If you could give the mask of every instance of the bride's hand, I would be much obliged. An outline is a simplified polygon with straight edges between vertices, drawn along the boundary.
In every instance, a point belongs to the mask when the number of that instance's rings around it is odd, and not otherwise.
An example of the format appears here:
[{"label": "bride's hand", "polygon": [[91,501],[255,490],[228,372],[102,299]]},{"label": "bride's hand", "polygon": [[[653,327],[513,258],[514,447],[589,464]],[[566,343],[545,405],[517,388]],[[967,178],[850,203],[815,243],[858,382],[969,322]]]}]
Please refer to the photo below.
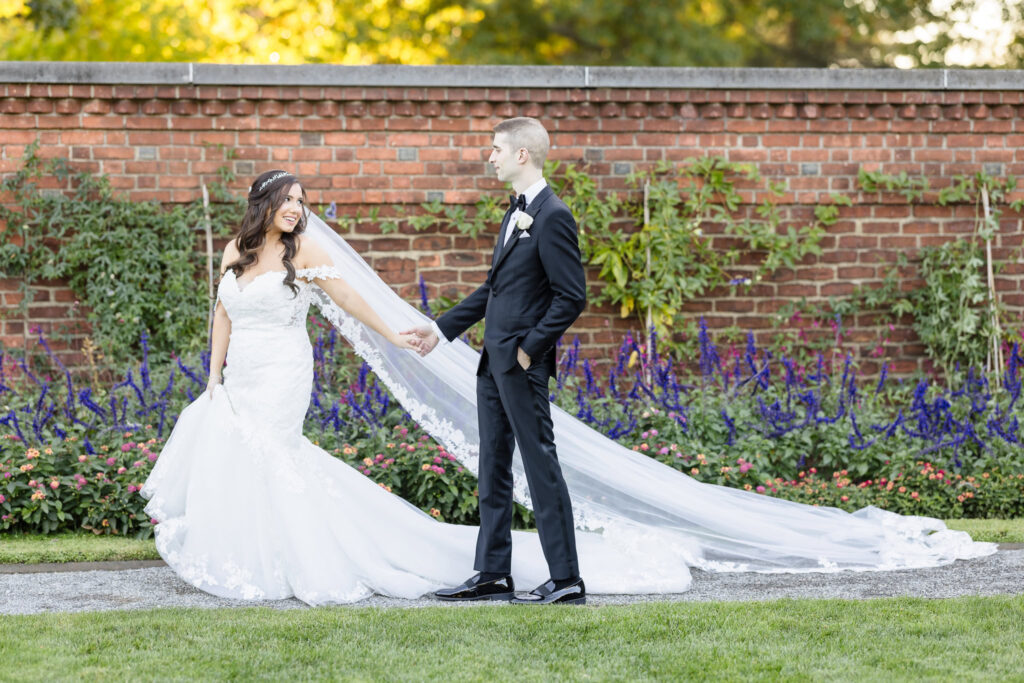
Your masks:
[{"label": "bride's hand", "polygon": [[221,384],[222,378],[218,375],[211,375],[209,379],[207,384],[206,391],[209,395],[212,400],[215,387]]},{"label": "bride's hand", "polygon": [[421,356],[425,356],[432,351],[438,343],[439,339],[431,326],[426,325],[405,330],[401,334],[405,335],[410,334],[415,336],[418,340],[418,345],[414,348]]},{"label": "bride's hand", "polygon": [[392,344],[401,349],[420,351],[421,347],[422,341],[417,335],[408,333],[395,333],[390,340]]}]

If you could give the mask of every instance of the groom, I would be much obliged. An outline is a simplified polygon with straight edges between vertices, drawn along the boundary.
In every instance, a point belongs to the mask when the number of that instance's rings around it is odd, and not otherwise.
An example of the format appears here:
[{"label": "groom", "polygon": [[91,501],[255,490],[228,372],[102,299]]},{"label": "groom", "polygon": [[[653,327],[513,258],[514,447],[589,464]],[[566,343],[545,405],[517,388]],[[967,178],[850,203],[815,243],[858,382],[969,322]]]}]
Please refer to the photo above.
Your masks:
[{"label": "groom", "polygon": [[[444,600],[509,600],[519,604],[585,603],[585,586],[579,574],[570,497],[557,460],[547,385],[556,368],[555,343],[585,308],[585,277],[577,240],[577,226],[569,208],[549,189],[541,171],[550,145],[548,133],[537,119],[521,117],[502,121],[495,127],[490,162],[500,180],[511,184],[516,193],[504,217],[487,279],[478,289],[432,324],[411,331],[421,336],[421,354],[427,355],[441,339],[452,341],[480,319],[485,318],[484,346],[477,372],[477,396],[480,439],[479,484],[480,525],[474,567],[479,572],[458,587],[436,591],[435,597]],[[533,504],[539,538],[550,572],[550,581],[517,598],[511,573],[513,497],[512,455],[518,443]]]}]

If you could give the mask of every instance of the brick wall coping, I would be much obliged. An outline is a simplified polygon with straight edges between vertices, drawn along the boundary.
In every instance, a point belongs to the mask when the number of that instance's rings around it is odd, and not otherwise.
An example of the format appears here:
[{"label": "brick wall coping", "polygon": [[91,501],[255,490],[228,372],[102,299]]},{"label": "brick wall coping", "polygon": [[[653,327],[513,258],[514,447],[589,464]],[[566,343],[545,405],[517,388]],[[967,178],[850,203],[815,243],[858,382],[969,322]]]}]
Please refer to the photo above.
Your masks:
[{"label": "brick wall coping", "polygon": [[336,86],[394,87],[607,88],[802,90],[888,90],[957,91],[1019,90],[1024,88],[1024,70],[921,69],[917,70],[878,69],[713,68],[544,66],[424,66],[378,65],[356,66],[328,65],[245,65],[190,63],[74,62],[0,62],[0,83],[43,84]]}]

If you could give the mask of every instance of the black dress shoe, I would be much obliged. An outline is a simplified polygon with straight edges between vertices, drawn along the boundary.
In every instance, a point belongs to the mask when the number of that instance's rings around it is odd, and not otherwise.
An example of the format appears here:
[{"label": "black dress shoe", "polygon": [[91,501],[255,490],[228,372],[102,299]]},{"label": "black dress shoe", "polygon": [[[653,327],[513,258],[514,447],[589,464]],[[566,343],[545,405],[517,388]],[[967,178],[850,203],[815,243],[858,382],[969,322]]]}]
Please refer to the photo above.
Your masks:
[{"label": "black dress shoe", "polygon": [[567,584],[557,583],[553,580],[549,580],[529,593],[511,599],[511,604],[530,604],[535,605],[558,604],[586,605],[585,585],[582,579],[577,579]]},{"label": "black dress shoe", "polygon": [[452,588],[442,589],[435,592],[434,597],[440,600],[455,601],[490,600],[507,601],[515,597],[514,583],[511,576],[505,576],[498,579],[486,581],[482,580],[479,573],[465,581],[462,585]]}]

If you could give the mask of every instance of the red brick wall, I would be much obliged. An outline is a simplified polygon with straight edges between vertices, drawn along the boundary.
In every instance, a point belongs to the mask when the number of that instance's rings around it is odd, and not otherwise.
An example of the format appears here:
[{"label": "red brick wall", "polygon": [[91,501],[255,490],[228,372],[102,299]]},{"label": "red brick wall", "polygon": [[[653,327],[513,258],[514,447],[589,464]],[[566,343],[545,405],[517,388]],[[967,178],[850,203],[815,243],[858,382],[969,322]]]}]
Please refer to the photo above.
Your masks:
[{"label": "red brick wall", "polygon": [[[485,164],[494,122],[518,114],[541,118],[552,133],[554,160],[588,162],[603,191],[624,191],[626,172],[662,160],[674,161],[697,155],[721,155],[735,162],[753,162],[765,176],[788,181],[790,192],[781,200],[793,220],[806,219],[813,204],[832,192],[850,193],[855,203],[827,233],[822,254],[743,293],[715,292],[689,304],[686,310],[717,328],[733,325],[767,334],[779,306],[800,297],[821,300],[850,293],[856,285],[877,281],[899,252],[908,253],[971,232],[972,207],[908,206],[901,197],[868,195],[855,191],[859,167],[928,176],[934,187],[982,169],[996,175],[1024,175],[1024,91],[727,90],[598,88],[580,89],[144,86],[0,84],[0,174],[15,171],[26,144],[40,138],[44,156],[67,156],[78,167],[108,174],[114,185],[133,199],[183,203],[197,197],[201,181],[212,182],[225,157],[217,144],[235,150],[236,190],[241,194],[254,176],[270,168],[285,167],[303,178],[313,203],[337,202],[339,215],[354,215],[376,205],[417,204],[437,197],[448,203],[473,203],[481,193],[504,192]],[[424,275],[432,295],[469,291],[483,279],[494,235],[473,240],[450,231],[380,235],[377,227],[364,223],[344,235],[406,298],[415,299],[418,274]],[[890,338],[884,354],[903,372],[920,367],[924,351],[909,329],[883,330],[868,316],[845,322],[868,370],[878,368],[870,354],[881,337]],[[579,334],[592,357],[603,358],[633,323],[619,320],[612,310],[591,306],[569,333]],[[52,328],[74,298],[58,283],[47,283],[30,307],[30,323]],[[1023,267],[1018,261],[1004,269],[997,281],[1004,300],[1017,320],[1024,309]],[[1008,259],[1022,243],[1019,214],[1005,213],[995,257]],[[0,323],[0,342],[21,344],[22,322],[8,319]],[[0,281],[5,310],[16,302],[15,282]]]}]

